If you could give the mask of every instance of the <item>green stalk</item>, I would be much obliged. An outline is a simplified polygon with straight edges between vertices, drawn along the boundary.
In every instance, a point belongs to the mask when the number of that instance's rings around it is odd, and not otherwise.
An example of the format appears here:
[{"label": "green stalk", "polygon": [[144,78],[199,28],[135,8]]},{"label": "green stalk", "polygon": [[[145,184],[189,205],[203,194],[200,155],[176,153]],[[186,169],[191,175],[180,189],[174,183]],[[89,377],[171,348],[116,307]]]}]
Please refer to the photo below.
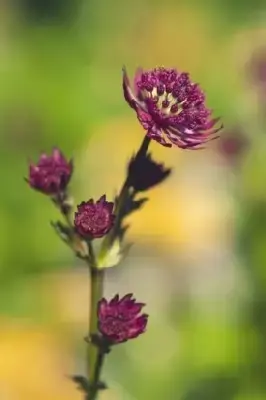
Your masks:
[{"label": "green stalk", "polygon": [[100,376],[104,360],[105,355],[106,354],[98,350],[97,357],[95,364],[95,368],[94,373],[95,371],[94,380],[91,386],[91,391],[88,397],[88,400],[96,400],[99,388],[98,385],[100,381]]},{"label": "green stalk", "polygon": [[[97,265],[91,241],[88,243],[90,258],[90,285],[91,289],[90,296],[90,308],[89,331],[89,339],[92,334],[96,334],[98,331],[98,319],[97,315],[98,301],[102,298],[103,292],[103,281],[104,275],[103,270],[97,269]],[[88,363],[87,367],[88,369],[87,373],[90,384],[94,384],[98,374],[97,369],[98,347],[93,344],[94,343],[88,342]]]},{"label": "green stalk", "polygon": [[[92,245],[91,241],[88,241],[89,255],[89,264],[91,284],[90,307],[89,338],[98,331],[98,318],[97,313],[98,303],[103,294],[103,282],[104,274],[103,270],[97,268],[97,262]],[[91,387],[91,391],[85,400],[96,400],[99,388],[98,387],[100,376],[105,354],[96,346],[89,341],[88,348],[88,363],[87,367],[88,369],[87,374]],[[105,256],[113,245],[113,242],[117,235],[117,232],[121,225],[124,214],[124,205],[130,193],[131,188],[127,177],[123,185],[118,198],[115,211],[116,216],[114,226],[103,241],[99,254],[99,259]],[[150,140],[146,135],[136,155],[137,158],[144,155],[147,153]]]}]

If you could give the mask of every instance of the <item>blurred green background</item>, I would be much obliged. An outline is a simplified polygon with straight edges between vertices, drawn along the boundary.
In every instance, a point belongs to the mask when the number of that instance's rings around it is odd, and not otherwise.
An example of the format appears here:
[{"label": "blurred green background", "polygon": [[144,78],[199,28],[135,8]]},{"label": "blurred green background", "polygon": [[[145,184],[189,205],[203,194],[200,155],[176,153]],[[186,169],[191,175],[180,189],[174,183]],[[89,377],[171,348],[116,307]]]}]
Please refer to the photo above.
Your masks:
[{"label": "blurred green background", "polygon": [[140,213],[132,217],[128,239],[136,244],[122,267],[109,271],[106,278],[106,294],[134,292],[139,299],[147,302],[147,311],[150,315],[149,329],[144,336],[115,350],[108,359],[104,373],[110,387],[100,398],[108,400],[266,400],[266,392],[266,62],[266,6],[264,0],[174,0],[111,1],[103,0],[8,0],[0,2],[0,179],[1,183],[0,210],[0,399],[76,400],[83,396],[66,376],[82,372],[85,367],[85,344],[82,339],[87,331],[89,289],[86,270],[55,235],[48,223],[59,216],[47,198],[29,189],[23,179],[27,174],[27,160],[36,160],[40,152],[59,146],[67,156],[76,158],[72,190],[76,202],[104,194],[111,198],[122,182],[126,162],[142,140],[143,132],[135,116],[123,99],[121,87],[121,68],[125,64],[132,76],[136,67],[152,68],[160,65],[190,72],[193,80],[199,82],[206,91],[209,105],[223,120],[225,127],[221,139],[210,144],[205,151],[193,152],[162,148],[154,142],[150,148],[157,159],[174,168],[174,172],[167,182],[150,192],[150,200]]}]

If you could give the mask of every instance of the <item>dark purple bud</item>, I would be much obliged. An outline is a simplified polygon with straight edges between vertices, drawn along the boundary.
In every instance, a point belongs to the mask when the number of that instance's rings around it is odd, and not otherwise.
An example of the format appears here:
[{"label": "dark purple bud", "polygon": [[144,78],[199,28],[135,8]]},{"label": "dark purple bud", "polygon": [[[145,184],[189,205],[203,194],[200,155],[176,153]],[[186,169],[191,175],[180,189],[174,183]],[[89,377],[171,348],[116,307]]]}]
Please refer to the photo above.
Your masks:
[{"label": "dark purple bud", "polygon": [[128,181],[131,186],[138,192],[145,191],[163,182],[171,173],[171,169],[167,168],[162,164],[157,163],[152,159],[150,154],[139,157],[138,156],[132,158],[128,166]]},{"label": "dark purple bud", "polygon": [[68,161],[66,159],[59,149],[55,148],[54,149],[51,156],[44,153],[40,156],[38,163],[36,165],[32,164],[29,165],[29,174],[26,180],[32,188],[41,192],[47,195],[56,196],[65,191],[68,184],[70,180],[73,170],[73,164],[72,160]]},{"label": "dark purple bud", "polygon": [[98,328],[103,337],[111,343],[109,344],[118,344],[134,338],[145,332],[148,320],[148,314],[140,314],[140,313],[145,304],[136,302],[132,294],[128,294],[120,299],[118,294],[109,301],[104,298],[101,299],[98,304]]},{"label": "dark purple bud", "polygon": [[86,202],[82,202],[77,208],[79,208],[75,214],[74,223],[77,233],[81,236],[88,239],[98,238],[102,237],[108,233],[112,227],[114,222],[115,216],[113,213],[114,203],[106,201],[106,196],[104,195],[96,202],[92,199]]}]

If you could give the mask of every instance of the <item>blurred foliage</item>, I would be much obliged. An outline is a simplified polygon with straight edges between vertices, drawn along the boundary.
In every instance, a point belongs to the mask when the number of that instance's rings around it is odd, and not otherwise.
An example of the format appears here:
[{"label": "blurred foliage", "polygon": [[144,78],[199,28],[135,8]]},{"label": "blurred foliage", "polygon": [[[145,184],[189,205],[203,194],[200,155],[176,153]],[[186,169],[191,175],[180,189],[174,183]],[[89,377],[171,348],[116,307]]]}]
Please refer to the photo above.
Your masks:
[{"label": "blurred foliage", "polygon": [[33,160],[39,156],[39,152],[44,150],[49,151],[52,146],[59,145],[70,158],[89,133],[90,110],[88,106],[90,73],[88,71],[88,59],[85,64],[80,54],[81,38],[63,25],[55,26],[27,26],[23,24],[17,24],[17,29],[12,31],[7,35],[10,52],[2,61],[0,77],[1,88],[0,101],[1,133],[0,140],[1,148],[0,152],[2,166],[0,170],[2,182],[8,180],[10,189],[2,192],[0,204],[0,211],[2,215],[1,250],[1,273],[2,281],[13,279],[17,280],[19,275],[29,272],[47,271],[63,264],[59,261],[66,258],[67,250],[56,238],[48,222],[57,214],[49,200],[31,191],[23,180],[27,173],[27,163],[29,159]]},{"label": "blurred foliage", "polygon": [[[233,164],[228,167],[233,176],[233,200],[236,204],[237,224],[235,252],[240,261],[237,273],[245,275],[248,294],[240,298],[234,297],[235,307],[226,298],[226,313],[219,310],[213,314],[203,313],[204,303],[191,296],[186,302],[177,296],[164,312],[153,312],[148,332],[141,340],[117,349],[107,362],[106,372],[114,382],[118,382],[128,391],[128,398],[162,400],[264,400],[266,396],[265,374],[266,330],[265,244],[266,238],[266,212],[265,127],[257,118],[259,111],[250,107],[252,100],[243,81],[243,70],[239,71],[234,58],[234,33],[244,33],[263,18],[264,0],[168,1],[135,1],[131,3],[116,0],[110,3],[104,1],[22,0],[14,6],[1,4],[0,73],[0,178],[2,186],[0,201],[0,312],[10,318],[33,318],[36,325],[55,329],[60,341],[53,347],[47,333],[40,338],[36,327],[7,326],[2,322],[2,352],[6,349],[0,369],[1,381],[18,387],[20,399],[46,398],[53,399],[79,398],[64,380],[50,378],[46,389],[47,371],[63,376],[65,369],[64,356],[68,342],[76,348],[77,360],[83,360],[84,348],[77,338],[85,327],[85,311],[81,322],[73,317],[64,320],[66,297],[72,294],[68,306],[76,316],[87,301],[87,291],[81,301],[79,297],[84,277],[73,287],[73,276],[60,286],[41,280],[44,273],[69,268],[74,262],[69,252],[52,231],[49,222],[59,216],[47,198],[29,189],[23,179],[27,174],[27,160],[37,158],[40,151],[49,151],[53,145],[60,146],[67,155],[76,157],[76,169],[72,189],[78,198],[81,190],[88,195],[94,182],[91,169],[81,166],[80,156],[90,157],[87,147],[92,135],[102,126],[115,145],[101,152],[103,132],[95,140],[100,143],[96,159],[100,164],[97,179],[104,180],[102,170],[125,150],[112,121],[131,111],[122,103],[120,68],[124,62],[130,67],[163,62],[175,62],[182,68],[192,69],[193,76],[206,87],[209,103],[227,124],[245,126],[249,137],[249,150],[236,171]],[[154,231],[161,228],[163,211],[169,208],[169,199],[159,200],[150,219]],[[25,368],[28,351],[37,348],[31,355],[32,368]],[[192,225],[179,235],[183,238],[196,228]],[[62,312],[57,296],[62,290],[64,301]],[[176,232],[175,226],[166,227],[165,232]],[[124,138],[138,126],[132,124],[133,128],[123,133]],[[57,369],[55,350],[62,363]],[[48,350],[51,359],[42,363]],[[192,198],[193,208],[200,199]],[[80,175],[85,188],[79,188]],[[162,301],[165,294],[155,293]],[[42,373],[36,377],[39,363]],[[244,49],[238,48],[240,60]],[[117,399],[112,393],[106,399]],[[173,180],[172,192],[178,183]],[[36,368],[34,357],[39,356]],[[34,375],[34,386],[30,381]],[[120,399],[126,399],[125,392]]]},{"label": "blurred foliage", "polygon": [[61,22],[65,19],[71,17],[71,19],[75,16],[75,12],[74,12],[77,7],[79,2],[75,1],[63,0],[21,0],[21,7],[23,13],[24,13],[27,20],[38,22],[38,23],[43,22],[50,20],[53,20]]}]

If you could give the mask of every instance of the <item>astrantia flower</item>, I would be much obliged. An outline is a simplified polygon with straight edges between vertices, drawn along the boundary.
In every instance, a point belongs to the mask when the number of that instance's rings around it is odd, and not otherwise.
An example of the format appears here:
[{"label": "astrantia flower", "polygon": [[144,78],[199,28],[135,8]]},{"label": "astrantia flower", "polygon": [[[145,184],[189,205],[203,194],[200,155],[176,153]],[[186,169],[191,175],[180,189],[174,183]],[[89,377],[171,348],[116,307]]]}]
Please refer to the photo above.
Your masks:
[{"label": "astrantia flower", "polygon": [[138,157],[138,155],[130,160],[128,167],[128,181],[131,186],[138,192],[147,190],[161,183],[168,177],[171,172],[171,169],[165,168],[163,164],[159,164],[152,159],[150,154],[145,154],[144,156]]},{"label": "astrantia flower", "polygon": [[77,232],[82,236],[86,238],[98,238],[102,237],[109,232],[113,225],[115,217],[113,213],[114,203],[106,201],[106,196],[104,195],[96,202],[92,199],[86,202],[82,202],[77,208],[79,208],[75,214],[74,224]]},{"label": "astrantia flower", "polygon": [[66,159],[59,149],[54,148],[52,155],[42,154],[37,164],[30,164],[29,169],[29,175],[27,181],[31,187],[45,194],[50,195],[57,195],[64,192],[70,180],[73,170],[73,165],[72,160],[68,161]]},{"label": "astrantia flower", "polygon": [[136,112],[139,120],[143,127],[147,132],[147,136],[152,139],[167,147],[174,145],[184,149],[191,149],[198,148],[210,140],[215,138],[215,134],[223,127],[215,127],[220,118],[215,119],[211,118],[211,111],[205,106],[205,96],[199,86],[191,81],[188,73],[180,73],[173,69],[167,69],[162,67],[147,71],[138,70],[135,76],[133,89],[131,87],[125,68],[123,71],[123,87],[125,99]]},{"label": "astrantia flower", "polygon": [[145,304],[143,303],[139,303],[133,298],[133,294],[128,294],[119,300],[119,295],[117,295],[108,302],[104,297],[98,304],[98,328],[103,338],[111,344],[118,344],[134,338],[145,332],[148,320],[148,314],[140,314],[140,313]]}]

